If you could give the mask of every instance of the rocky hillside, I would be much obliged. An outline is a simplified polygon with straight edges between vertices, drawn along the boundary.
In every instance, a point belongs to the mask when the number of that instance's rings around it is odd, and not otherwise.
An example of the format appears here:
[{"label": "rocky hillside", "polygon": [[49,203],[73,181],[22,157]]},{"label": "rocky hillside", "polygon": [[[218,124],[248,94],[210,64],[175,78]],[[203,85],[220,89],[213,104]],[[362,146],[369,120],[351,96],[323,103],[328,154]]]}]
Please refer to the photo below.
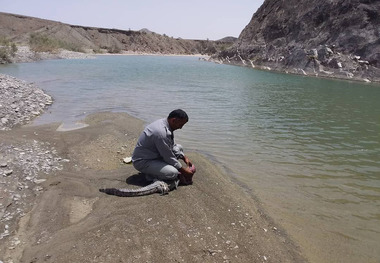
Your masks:
[{"label": "rocky hillside", "polygon": [[376,0],[266,0],[253,16],[250,22],[243,30],[234,46],[227,50],[221,52],[214,58],[223,63],[229,63],[300,74],[308,75],[358,79],[368,81],[380,81],[380,1]]},{"label": "rocky hillside", "polygon": [[0,36],[8,39],[18,44],[28,44],[31,37],[36,35],[43,36],[61,43],[65,43],[66,46],[81,50],[100,52],[101,51],[116,53],[123,52],[153,53],[162,54],[212,54],[232,45],[229,41],[188,40],[178,38],[174,38],[164,35],[157,34],[146,29],[139,31],[99,28],[71,25],[53,21],[30,17],[4,13],[0,13]]}]

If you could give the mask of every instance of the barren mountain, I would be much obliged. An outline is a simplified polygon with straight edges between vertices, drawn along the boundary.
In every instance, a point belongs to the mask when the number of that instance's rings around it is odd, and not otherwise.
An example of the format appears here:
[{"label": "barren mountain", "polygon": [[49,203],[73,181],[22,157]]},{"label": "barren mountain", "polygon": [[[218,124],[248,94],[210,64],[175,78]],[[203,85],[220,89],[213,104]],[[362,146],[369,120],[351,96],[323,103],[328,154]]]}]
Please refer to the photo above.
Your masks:
[{"label": "barren mountain", "polygon": [[0,36],[4,37],[18,44],[27,44],[32,34],[37,34],[66,43],[72,46],[86,50],[103,50],[115,52],[121,52],[125,51],[147,53],[172,54],[210,54],[232,44],[230,42],[201,40],[187,40],[178,38],[174,38],[164,35],[157,34],[146,29],[138,31],[100,28],[89,27],[66,24],[54,21],[19,15],[3,13],[0,12]]},{"label": "barren mountain", "polygon": [[218,54],[217,59],[224,63],[230,63],[308,75],[327,76],[344,78],[363,79],[367,81],[380,81],[380,1],[376,0],[266,0],[253,16],[249,24],[244,28],[234,46]]}]

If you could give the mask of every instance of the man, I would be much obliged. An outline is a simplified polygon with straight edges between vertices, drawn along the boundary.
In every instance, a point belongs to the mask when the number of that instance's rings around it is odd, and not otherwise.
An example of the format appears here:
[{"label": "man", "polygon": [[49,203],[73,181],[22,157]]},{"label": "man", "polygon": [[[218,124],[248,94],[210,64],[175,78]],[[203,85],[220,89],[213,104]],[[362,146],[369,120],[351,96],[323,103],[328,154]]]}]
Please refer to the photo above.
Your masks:
[{"label": "man", "polygon": [[[195,172],[195,168],[189,159],[183,153],[182,146],[174,144],[174,131],[181,128],[187,123],[189,118],[185,111],[178,109],[171,112],[167,118],[160,119],[148,125],[141,134],[134,150],[132,157],[133,167],[145,175],[147,180],[151,181],[155,180],[179,180],[182,185],[192,184],[192,177]],[[182,159],[188,167],[184,167],[177,159]]]}]

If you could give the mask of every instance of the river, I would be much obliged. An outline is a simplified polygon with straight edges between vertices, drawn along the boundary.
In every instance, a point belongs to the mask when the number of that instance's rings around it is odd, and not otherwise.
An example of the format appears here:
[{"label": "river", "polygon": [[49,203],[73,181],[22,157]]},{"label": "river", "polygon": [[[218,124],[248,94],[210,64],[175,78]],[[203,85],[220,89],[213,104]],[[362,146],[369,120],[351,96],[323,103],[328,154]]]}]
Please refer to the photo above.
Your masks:
[{"label": "river", "polygon": [[64,122],[67,127],[75,127],[76,123],[89,113],[104,111],[126,112],[147,122],[166,116],[172,109],[183,108],[191,119],[182,130],[176,131],[176,140],[187,149],[203,153],[221,165],[239,182],[255,194],[265,210],[296,242],[311,262],[380,262],[380,85],[336,80],[331,80],[275,73],[202,61],[195,57],[169,56],[100,56],[95,59],[73,60],[55,60],[0,66],[0,72],[34,83],[54,97],[55,102],[34,124],[40,124],[58,121]]}]

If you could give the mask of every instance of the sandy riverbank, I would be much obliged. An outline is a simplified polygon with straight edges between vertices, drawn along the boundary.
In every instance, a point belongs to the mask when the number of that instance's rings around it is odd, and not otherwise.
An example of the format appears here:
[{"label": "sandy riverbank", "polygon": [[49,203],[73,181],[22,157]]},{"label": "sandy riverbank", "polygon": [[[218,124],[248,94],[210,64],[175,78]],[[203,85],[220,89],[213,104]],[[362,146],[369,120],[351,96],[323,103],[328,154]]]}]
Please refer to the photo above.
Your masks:
[{"label": "sandy riverbank", "polygon": [[[63,132],[56,131],[59,123],[37,127],[27,126],[0,133],[0,139],[3,145],[11,145],[20,149],[31,142],[42,142],[52,148],[57,160],[62,160],[61,167],[47,173],[38,173],[35,178],[38,183],[38,191],[31,187],[17,191],[22,191],[19,200],[10,200],[4,210],[11,210],[17,203],[25,202],[24,212],[9,222],[2,216],[0,228],[4,229],[7,224],[9,235],[0,239],[0,260],[4,262],[305,262],[295,245],[287,238],[286,234],[260,211],[259,206],[252,195],[235,184],[213,164],[203,157],[194,153],[189,154],[198,169],[192,186],[181,187],[165,196],[155,195],[132,198],[124,198],[105,195],[97,190],[102,187],[136,187],[145,183],[140,179],[132,166],[122,163],[122,158],[130,155],[137,137],[143,126],[142,122],[123,113],[99,113],[88,117],[85,121],[89,126],[82,129]],[[22,182],[23,178],[22,172],[10,174]],[[29,192],[28,199],[23,199],[23,191]]]},{"label": "sandy riverbank", "polygon": [[13,63],[21,63],[34,62],[42,60],[55,59],[84,59],[95,58],[94,54],[90,54],[79,52],[77,52],[61,49],[56,52],[35,52],[31,50],[29,46],[17,46],[17,51],[15,55],[15,57],[11,58]]},{"label": "sandy riverbank", "polygon": [[15,56],[12,60],[13,63],[19,63],[34,62],[42,60],[55,59],[92,59],[97,57],[95,56],[181,56],[198,57],[203,60],[207,60],[211,57],[209,55],[197,54],[176,54],[154,53],[139,52],[129,51],[124,51],[121,53],[93,53],[89,51],[89,53],[85,53],[63,50],[63,49],[53,53],[45,52],[34,52],[30,50],[29,46],[19,46]]}]

